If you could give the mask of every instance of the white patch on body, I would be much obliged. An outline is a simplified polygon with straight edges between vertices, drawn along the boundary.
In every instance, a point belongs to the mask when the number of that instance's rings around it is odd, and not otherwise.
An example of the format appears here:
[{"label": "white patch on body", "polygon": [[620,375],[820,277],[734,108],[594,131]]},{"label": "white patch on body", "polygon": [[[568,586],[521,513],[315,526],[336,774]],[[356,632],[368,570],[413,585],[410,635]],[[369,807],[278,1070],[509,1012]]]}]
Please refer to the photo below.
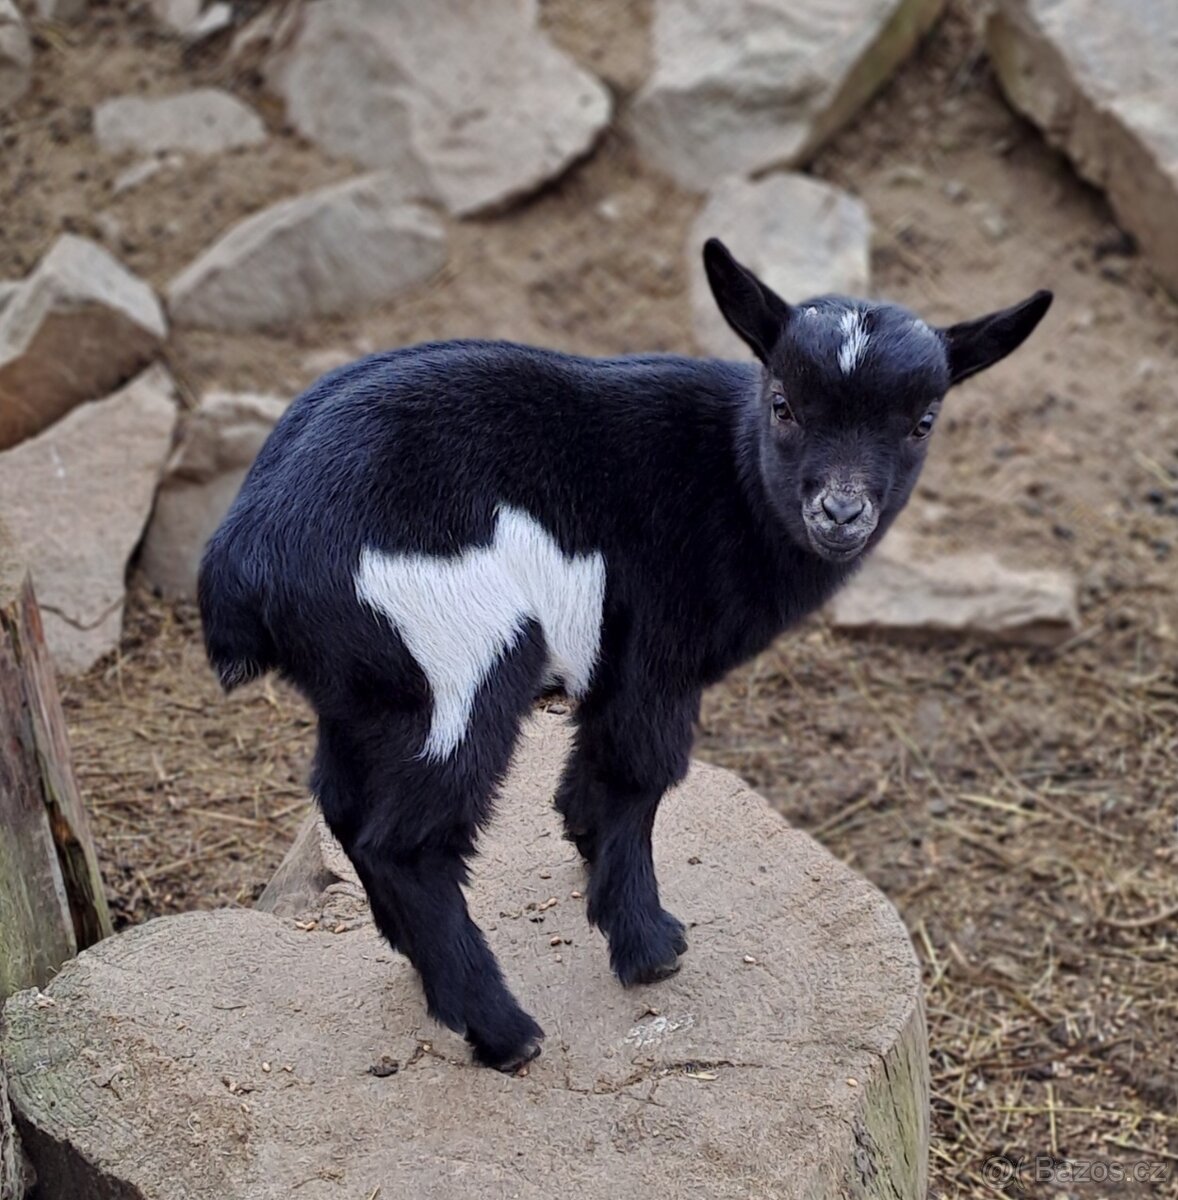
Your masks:
[{"label": "white patch on body", "polygon": [[857,309],[847,309],[842,314],[840,320],[840,329],[843,339],[838,351],[838,362],[843,375],[850,375],[862,361],[870,338],[863,321],[863,314]]},{"label": "white patch on body", "polygon": [[454,558],[417,554],[386,554],[365,546],[355,577],[356,597],[389,620],[428,679],[434,699],[431,726],[423,751],[426,758],[445,759],[460,745],[467,731],[475,694],[500,659],[515,644],[529,618],[539,622],[548,652],[546,682],[560,682],[574,698],[586,692],[599,653],[606,570],[602,554],[566,556],[551,535],[528,513],[508,506],[500,507],[492,544],[471,548]]}]

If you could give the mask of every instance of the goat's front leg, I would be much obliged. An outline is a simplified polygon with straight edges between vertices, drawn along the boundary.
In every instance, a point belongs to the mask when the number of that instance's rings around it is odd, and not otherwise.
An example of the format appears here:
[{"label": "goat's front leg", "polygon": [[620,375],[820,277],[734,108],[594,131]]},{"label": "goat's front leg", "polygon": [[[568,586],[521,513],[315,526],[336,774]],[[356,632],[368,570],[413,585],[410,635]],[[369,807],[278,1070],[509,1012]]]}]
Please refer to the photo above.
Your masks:
[{"label": "goat's front leg", "polygon": [[608,937],[612,969],[624,985],[653,982],[674,973],[687,944],[683,924],[661,907],[652,854],[652,833],[658,805],[665,791],[685,775],[689,762],[693,723],[698,712],[698,695],[673,700],[624,692],[599,705],[590,696],[578,713],[576,743],[555,798],[568,833],[590,866],[588,917]]}]

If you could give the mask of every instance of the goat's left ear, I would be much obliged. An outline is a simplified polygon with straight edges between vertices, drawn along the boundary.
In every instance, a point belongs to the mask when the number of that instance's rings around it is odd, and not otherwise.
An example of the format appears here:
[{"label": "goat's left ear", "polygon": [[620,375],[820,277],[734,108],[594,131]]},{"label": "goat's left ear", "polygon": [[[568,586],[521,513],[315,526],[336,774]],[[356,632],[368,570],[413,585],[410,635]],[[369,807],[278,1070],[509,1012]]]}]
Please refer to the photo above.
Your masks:
[{"label": "goat's left ear", "polygon": [[1019,304],[975,319],[941,329],[947,350],[951,384],[955,384],[993,365],[1017,349],[1036,327],[1051,305],[1054,295],[1049,291],[1041,290]]}]

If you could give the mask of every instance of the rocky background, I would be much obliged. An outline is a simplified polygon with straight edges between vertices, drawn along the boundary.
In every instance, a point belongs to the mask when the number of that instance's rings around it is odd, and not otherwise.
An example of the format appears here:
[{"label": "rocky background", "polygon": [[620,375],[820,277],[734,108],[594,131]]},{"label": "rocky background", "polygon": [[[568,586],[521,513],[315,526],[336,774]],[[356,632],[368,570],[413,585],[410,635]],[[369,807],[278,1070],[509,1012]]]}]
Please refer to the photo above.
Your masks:
[{"label": "rocky background", "polygon": [[310,722],[298,699],[274,684],[222,701],[203,664],[191,598],[197,557],[272,424],[299,389],[330,368],[371,350],[449,336],[507,337],[582,352],[743,353],[712,310],[697,257],[703,237],[718,233],[790,300],[827,289],[891,296],[944,323],[1053,287],[1058,304],[1026,350],[950,398],[923,485],[897,534],[830,611],[717,690],[707,703],[700,751],[738,771],[894,897],[926,962],[936,1088],[935,1172],[946,1194],[968,1194],[991,1152],[1178,1155],[1178,892],[1178,382],[1178,25],[1171,0],[725,0],[438,0],[232,0],[0,0],[0,515],[30,560],[69,707],[83,788],[91,801],[112,903],[124,922],[189,907],[253,900],[303,812]]}]

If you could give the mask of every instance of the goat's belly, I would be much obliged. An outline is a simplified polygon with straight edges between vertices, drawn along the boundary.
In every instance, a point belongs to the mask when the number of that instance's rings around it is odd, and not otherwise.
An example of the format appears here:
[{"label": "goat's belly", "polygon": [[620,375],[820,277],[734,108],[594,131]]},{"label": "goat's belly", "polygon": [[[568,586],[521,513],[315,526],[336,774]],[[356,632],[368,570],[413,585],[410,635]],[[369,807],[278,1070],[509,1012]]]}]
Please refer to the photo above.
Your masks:
[{"label": "goat's belly", "polygon": [[567,556],[539,522],[521,510],[503,506],[499,512],[493,542],[452,557],[388,554],[365,547],[354,580],[359,601],[389,620],[428,679],[433,697],[431,728],[423,751],[428,757],[445,758],[460,745],[466,733],[476,693],[533,620],[540,626],[546,650],[545,684],[559,683],[575,697],[587,691],[599,653],[605,589],[605,566],[601,553]]}]

